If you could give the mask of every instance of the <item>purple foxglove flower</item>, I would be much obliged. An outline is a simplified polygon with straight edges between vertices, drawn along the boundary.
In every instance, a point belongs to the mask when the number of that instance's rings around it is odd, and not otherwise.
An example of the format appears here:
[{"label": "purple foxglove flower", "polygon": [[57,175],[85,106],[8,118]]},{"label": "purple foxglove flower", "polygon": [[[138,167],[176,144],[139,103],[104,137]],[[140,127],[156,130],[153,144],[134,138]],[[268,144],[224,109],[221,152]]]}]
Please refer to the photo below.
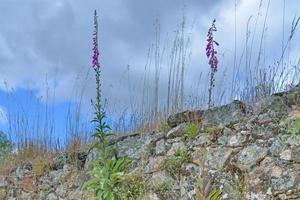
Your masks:
[{"label": "purple foxglove flower", "polygon": [[98,19],[97,12],[95,9],[94,16],[94,24],[93,41],[93,46],[92,50],[93,50],[92,62],[92,66],[95,71],[99,71],[100,69],[99,58],[98,41],[98,24],[97,17]]},{"label": "purple foxglove flower", "polygon": [[210,27],[208,32],[207,35],[206,56],[208,57],[209,61],[210,62],[208,62],[210,66],[212,71],[215,72],[217,71],[218,66],[218,62],[217,55],[216,57],[217,52],[214,48],[214,44],[218,46],[219,46],[219,43],[214,40],[213,33],[217,31],[215,24],[216,20],[213,20],[212,26]]}]

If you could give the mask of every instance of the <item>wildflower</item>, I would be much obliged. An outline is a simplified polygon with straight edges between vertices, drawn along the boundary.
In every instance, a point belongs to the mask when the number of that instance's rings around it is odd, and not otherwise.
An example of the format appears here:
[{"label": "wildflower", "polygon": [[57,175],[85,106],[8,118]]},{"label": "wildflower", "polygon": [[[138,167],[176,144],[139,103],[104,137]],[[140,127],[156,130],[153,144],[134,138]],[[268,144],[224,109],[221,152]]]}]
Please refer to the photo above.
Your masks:
[{"label": "wildflower", "polygon": [[105,112],[101,103],[101,84],[100,75],[101,73],[99,61],[98,36],[98,29],[97,12],[95,9],[94,16],[94,23],[93,42],[93,46],[92,53],[93,51],[92,62],[92,66],[95,71],[96,85],[96,98],[94,103],[92,100],[92,104],[95,110],[95,115],[92,121],[96,124],[96,130],[94,134],[93,135],[94,137],[99,139],[100,142],[103,142],[106,135],[107,130],[111,128],[106,124],[105,119],[106,117]]},{"label": "wildflower", "polygon": [[215,81],[215,77],[214,79],[215,74],[217,71],[218,67],[218,63],[217,52],[214,47],[214,45],[220,46],[219,45],[219,43],[214,40],[214,36],[213,33],[217,31],[215,24],[216,20],[214,19],[212,24],[208,31],[207,36],[207,40],[206,38],[207,43],[206,48],[206,55],[209,60],[208,64],[209,64],[211,69],[210,78],[210,85],[208,90],[209,96],[208,106],[209,108],[213,106],[212,101],[212,90],[215,85],[214,83]]},{"label": "wildflower", "polygon": [[219,43],[214,40],[213,33],[217,31],[215,24],[216,20],[214,18],[212,25],[209,29],[208,33],[207,34],[207,39],[206,54],[209,59],[209,64],[213,72],[217,72],[218,62],[217,55],[216,57],[217,52],[214,48],[214,44],[217,44],[215,45],[219,46]]},{"label": "wildflower", "polygon": [[93,49],[92,63],[92,67],[93,67],[95,71],[99,71],[100,67],[99,61],[99,57],[98,42],[98,22],[97,17],[98,19],[97,12],[95,9],[94,16],[94,25],[93,42],[93,47],[92,51]]}]

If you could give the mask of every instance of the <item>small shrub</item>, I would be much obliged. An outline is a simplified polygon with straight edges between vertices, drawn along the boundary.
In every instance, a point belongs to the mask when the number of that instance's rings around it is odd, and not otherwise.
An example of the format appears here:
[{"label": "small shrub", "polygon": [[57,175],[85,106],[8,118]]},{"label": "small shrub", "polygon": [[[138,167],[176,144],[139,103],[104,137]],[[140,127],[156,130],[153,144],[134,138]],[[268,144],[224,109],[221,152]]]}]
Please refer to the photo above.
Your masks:
[{"label": "small shrub", "polygon": [[191,139],[195,138],[198,134],[198,128],[197,124],[193,123],[188,123],[186,128],[187,136]]},{"label": "small shrub", "polygon": [[220,189],[215,188],[211,190],[208,197],[209,200],[220,200],[222,192]]},{"label": "small shrub", "polygon": [[173,157],[170,157],[164,160],[163,165],[162,163],[162,168],[166,170],[168,174],[169,174],[174,178],[178,178],[178,176],[181,172],[181,168],[182,164],[181,160],[176,157],[172,156]]},{"label": "small shrub", "polygon": [[231,121],[228,125],[227,123],[226,127],[232,130],[236,129],[235,128],[235,125],[239,123],[241,121],[237,120],[235,121]]},{"label": "small shrub", "polygon": [[0,132],[0,161],[6,159],[11,152],[12,148],[12,144],[11,143],[8,139],[6,135],[1,131]]},{"label": "small shrub", "polygon": [[40,176],[44,174],[47,170],[49,170],[48,164],[49,164],[46,158],[37,158],[32,161],[32,173],[36,175],[36,176]]},{"label": "small shrub", "polygon": [[156,141],[151,141],[148,145],[149,152],[153,155],[155,154],[156,146]]},{"label": "small shrub", "polygon": [[153,189],[156,194],[159,198],[160,199],[169,199],[171,195],[172,189],[171,182],[169,181],[165,181],[160,184],[156,185],[155,185]]},{"label": "small shrub", "polygon": [[238,200],[242,200],[244,197],[244,193],[245,193],[243,185],[239,179],[238,180],[238,176],[236,180],[235,179],[235,184],[236,184],[235,188],[237,192],[235,196],[235,199]]},{"label": "small shrub", "polygon": [[290,125],[291,123],[292,122],[288,123],[288,133],[294,135],[300,135],[300,118],[295,119],[292,123],[294,124],[292,126]]},{"label": "small shrub", "polygon": [[167,124],[169,123],[163,122],[160,124],[159,131],[162,131],[164,133],[168,133],[171,129],[171,127]]},{"label": "small shrub", "polygon": [[[120,199],[120,195],[118,190],[123,187],[122,181],[125,176],[125,169],[129,162],[127,159],[123,158],[116,159],[114,158],[105,159],[104,161],[101,161],[103,157],[91,162],[90,166],[93,168],[88,172],[91,177],[86,183],[85,181],[83,188],[90,192],[92,192],[96,194],[99,200],[107,200]],[[104,152],[100,152],[101,155]]]},{"label": "small shrub", "polygon": [[181,149],[177,149],[174,154],[174,155],[176,158],[180,158],[180,159],[182,163],[187,162],[189,162],[191,159],[191,155],[186,151]]},{"label": "small shrub", "polygon": [[138,173],[130,173],[132,174],[127,174],[123,176],[120,180],[120,185],[117,189],[117,191],[120,197],[120,199],[133,200],[138,199],[145,193],[146,189],[146,185],[143,179],[143,178],[142,174]]},{"label": "small shrub", "polygon": [[176,179],[182,172],[182,164],[190,161],[191,159],[191,155],[187,152],[183,150],[178,149],[174,154],[174,155],[164,160],[164,161],[162,164],[162,168],[166,170],[172,177]]},{"label": "small shrub", "polygon": [[212,125],[207,124],[203,126],[203,131],[208,134],[213,135],[219,134],[222,130],[221,128],[216,127]]},{"label": "small shrub", "polygon": [[221,199],[222,191],[218,188],[214,188],[209,191],[211,192],[208,192],[210,187],[211,187],[211,182],[209,181],[202,190],[197,190],[196,195],[196,199],[207,200],[219,200]]}]

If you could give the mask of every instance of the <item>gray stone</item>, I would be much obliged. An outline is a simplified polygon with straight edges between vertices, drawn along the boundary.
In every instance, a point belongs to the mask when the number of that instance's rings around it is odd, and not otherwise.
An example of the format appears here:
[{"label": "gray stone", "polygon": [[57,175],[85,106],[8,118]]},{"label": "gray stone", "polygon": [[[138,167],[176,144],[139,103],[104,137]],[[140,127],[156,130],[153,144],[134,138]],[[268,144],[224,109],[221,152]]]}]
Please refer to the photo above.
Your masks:
[{"label": "gray stone", "polygon": [[194,139],[192,144],[194,145],[192,146],[203,146],[207,145],[207,146],[211,144],[211,141],[213,137],[213,135],[209,134],[201,134],[199,135]]},{"label": "gray stone", "polygon": [[252,146],[248,146],[239,152],[236,157],[236,163],[239,168],[245,169],[249,169],[260,161],[267,155],[268,151],[268,149],[255,145],[250,145]]},{"label": "gray stone", "polygon": [[62,198],[65,198],[67,194],[67,188],[63,185],[58,185],[55,191],[58,196]]},{"label": "gray stone", "polygon": [[150,158],[148,163],[145,168],[145,173],[152,173],[160,170],[165,157],[161,156],[156,156],[158,157],[152,157]]},{"label": "gray stone", "polygon": [[157,195],[153,192],[148,192],[140,199],[143,200],[160,200]]},{"label": "gray stone", "polygon": [[189,163],[187,163],[183,165],[183,168],[184,172],[180,179],[180,187],[181,199],[194,199],[196,198],[197,188],[197,184],[198,178],[201,174],[201,171],[199,167],[195,164]]},{"label": "gray stone", "polygon": [[182,123],[189,122],[199,122],[206,123],[214,125],[225,124],[223,125],[228,124],[235,121],[238,121],[245,117],[246,111],[246,107],[244,103],[236,100],[229,104],[207,110],[189,111],[187,111],[173,115],[170,116],[167,121],[170,127],[174,127]]},{"label": "gray stone", "polygon": [[1,176],[0,174],[0,188],[3,187],[9,186],[8,185],[8,184],[6,180],[5,176]]},{"label": "gray stone", "polygon": [[143,155],[144,154],[149,154],[149,152],[148,145],[152,142],[158,141],[160,139],[164,137],[164,133],[156,133],[154,134],[140,134],[139,136],[131,137],[125,139],[117,143],[117,150],[118,156],[123,156],[128,157],[135,160],[140,160],[140,159]]},{"label": "gray stone", "polygon": [[46,198],[48,200],[58,200],[59,199],[57,195],[53,192],[52,192],[48,194]]},{"label": "gray stone", "polygon": [[6,192],[7,189],[3,187],[0,187],[0,199],[4,199],[2,200],[6,199],[7,191]]},{"label": "gray stone", "polygon": [[283,151],[280,153],[280,158],[287,161],[291,161],[292,157],[292,151],[289,149],[287,149]]},{"label": "gray stone", "polygon": [[167,138],[173,138],[180,137],[186,134],[186,126],[187,128],[186,124],[182,123],[184,124],[181,124],[170,130],[167,134]]},{"label": "gray stone", "polygon": [[187,149],[186,145],[184,144],[186,143],[180,142],[178,143],[173,143],[171,147],[167,153],[168,156],[170,156],[174,155],[177,150],[181,150],[186,151]]},{"label": "gray stone", "polygon": [[21,200],[25,200],[32,199],[32,195],[29,193],[22,191],[21,192],[19,198]]},{"label": "gray stone", "polygon": [[209,168],[210,169],[222,170],[224,167],[226,162],[229,158],[233,151],[233,149],[231,148],[207,148],[207,155],[206,164]]},{"label": "gray stone", "polygon": [[242,131],[238,133],[237,134],[230,137],[229,135],[228,137],[228,141],[227,145],[231,147],[236,147],[243,146],[247,140],[247,135],[246,133],[248,132],[244,131]]},{"label": "gray stone", "polygon": [[[167,199],[186,200],[199,199],[199,192],[203,192],[206,199],[211,189],[218,189],[222,191],[221,200],[235,200],[268,200],[273,198],[290,199],[300,199],[299,191],[300,185],[300,136],[287,134],[284,116],[300,116],[295,114],[300,111],[300,86],[295,93],[287,93],[277,94],[250,107],[246,108],[243,103],[236,101],[230,104],[210,110],[180,113],[168,119],[174,128],[168,134],[162,133],[145,133],[128,135],[112,138],[111,144],[116,143],[118,156],[127,156],[135,163],[126,170],[130,173],[137,172],[143,173],[147,191],[141,199]],[[32,166],[30,162],[25,162],[11,170],[11,174],[5,179],[0,177],[0,199],[49,199],[70,200],[93,199],[92,195],[86,193],[82,188],[83,184],[90,176],[75,164],[70,162],[56,162],[56,167],[50,165],[50,170],[31,180],[32,174]],[[193,139],[186,136],[186,122],[199,122],[202,129],[213,127],[222,130],[214,134],[199,134]],[[191,155],[191,159],[182,163],[179,157],[175,157],[174,153],[179,149],[185,151]],[[164,161],[170,157],[177,159],[168,166],[175,166],[176,176],[172,176],[171,168],[166,168]],[[31,183],[35,190],[24,192],[23,186]],[[87,164],[99,155],[92,152],[87,157]]]},{"label": "gray stone", "polygon": [[165,154],[166,150],[166,146],[165,141],[166,140],[162,139],[156,142],[156,155],[161,155]]}]

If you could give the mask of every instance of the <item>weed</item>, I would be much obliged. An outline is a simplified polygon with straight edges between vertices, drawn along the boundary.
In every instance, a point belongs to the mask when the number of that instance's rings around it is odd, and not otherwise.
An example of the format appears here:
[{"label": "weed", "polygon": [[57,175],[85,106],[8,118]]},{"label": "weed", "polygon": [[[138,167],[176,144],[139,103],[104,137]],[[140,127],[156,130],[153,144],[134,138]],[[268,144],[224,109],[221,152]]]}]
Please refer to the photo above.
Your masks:
[{"label": "weed", "polygon": [[6,135],[1,131],[0,132],[0,161],[7,159],[8,155],[11,153],[12,147],[11,143],[8,139]]},{"label": "weed", "polygon": [[160,124],[159,130],[163,132],[164,133],[168,133],[171,129],[171,127],[167,124],[169,123],[163,122]]},{"label": "weed", "polygon": [[49,170],[48,166],[49,166],[46,158],[39,157],[39,158],[34,159],[32,163],[32,173],[36,175],[36,176],[40,176],[44,174],[47,170]]},{"label": "weed", "polygon": [[155,154],[156,146],[156,141],[151,141],[148,145],[149,153],[150,151],[151,155],[154,155]]},{"label": "weed", "polygon": [[162,168],[166,170],[173,178],[177,179],[182,172],[182,164],[190,161],[191,159],[191,155],[187,152],[183,150],[177,149],[173,156],[169,156],[171,157],[165,159],[162,164]]},{"label": "weed", "polygon": [[165,159],[163,163],[162,164],[162,168],[166,170],[172,177],[177,179],[180,173],[181,173],[181,169],[182,163],[180,159],[176,157],[172,156],[172,157]]},{"label": "weed", "polygon": [[120,197],[120,199],[133,200],[138,199],[145,193],[146,189],[146,183],[144,182],[142,174],[137,172],[135,173],[127,174],[123,176],[120,180],[120,187],[117,188],[117,191]]},{"label": "weed", "polygon": [[208,197],[209,200],[220,200],[222,192],[220,189],[216,188],[215,188],[211,190]]},{"label": "weed", "polygon": [[188,123],[186,127],[186,130],[188,138],[192,139],[196,137],[198,134],[198,127],[196,123]]},{"label": "weed", "polygon": [[281,145],[285,145],[287,140],[287,139],[286,135],[279,135],[279,136],[278,140]]},{"label": "weed", "polygon": [[208,134],[211,135],[215,135],[219,133],[220,131],[221,133],[221,129],[210,125],[206,125],[203,127],[203,131]]},{"label": "weed", "polygon": [[289,134],[294,135],[300,135],[300,118],[298,118],[293,121],[293,125],[292,128],[289,124],[288,126],[288,129],[287,130]]},{"label": "weed", "polygon": [[235,128],[235,125],[239,123],[239,120],[235,120],[237,121],[231,121],[228,125],[227,123],[226,127],[232,130],[236,129]]},{"label": "weed", "polygon": [[191,161],[192,158],[191,157],[190,153],[189,153],[186,151],[181,149],[177,149],[174,154],[174,155],[176,158],[180,158],[180,159],[182,163]]},{"label": "weed", "polygon": [[[125,180],[129,178],[125,171],[128,166],[130,162],[127,158],[123,157],[117,157],[115,153],[115,145],[110,145],[108,139],[110,127],[106,124],[105,119],[106,115],[101,104],[100,71],[100,66],[98,60],[99,53],[98,50],[98,43],[97,36],[98,32],[97,13],[95,9],[94,20],[94,29],[95,27],[93,42],[93,59],[92,61],[96,76],[96,102],[92,104],[95,110],[95,116],[92,122],[96,124],[95,132],[92,136],[98,139],[98,143],[93,147],[98,151],[98,156],[95,160],[90,163],[89,168],[88,174],[90,174],[90,179],[86,182],[84,184],[83,188],[93,193],[97,196],[99,200],[113,200],[122,198],[120,191],[125,192],[124,196],[130,195],[134,195],[140,192],[141,187],[135,188],[136,187],[130,188],[128,187],[135,184],[126,185],[128,184]],[[135,194],[131,194],[132,191]]]},{"label": "weed", "polygon": [[170,194],[172,189],[171,182],[169,181],[165,181],[160,184],[156,185],[155,185],[153,189],[155,193],[156,193],[160,200],[161,199],[168,199],[170,198]]},{"label": "weed", "polygon": [[208,91],[209,99],[208,103],[208,107],[210,108],[213,106],[212,99],[212,90],[215,86],[215,73],[217,72],[218,64],[217,52],[214,47],[214,45],[219,45],[214,39],[213,32],[217,31],[215,24],[216,20],[214,19],[212,24],[208,31],[207,38],[206,54],[209,59],[209,64],[211,69],[210,76],[210,83]]}]

